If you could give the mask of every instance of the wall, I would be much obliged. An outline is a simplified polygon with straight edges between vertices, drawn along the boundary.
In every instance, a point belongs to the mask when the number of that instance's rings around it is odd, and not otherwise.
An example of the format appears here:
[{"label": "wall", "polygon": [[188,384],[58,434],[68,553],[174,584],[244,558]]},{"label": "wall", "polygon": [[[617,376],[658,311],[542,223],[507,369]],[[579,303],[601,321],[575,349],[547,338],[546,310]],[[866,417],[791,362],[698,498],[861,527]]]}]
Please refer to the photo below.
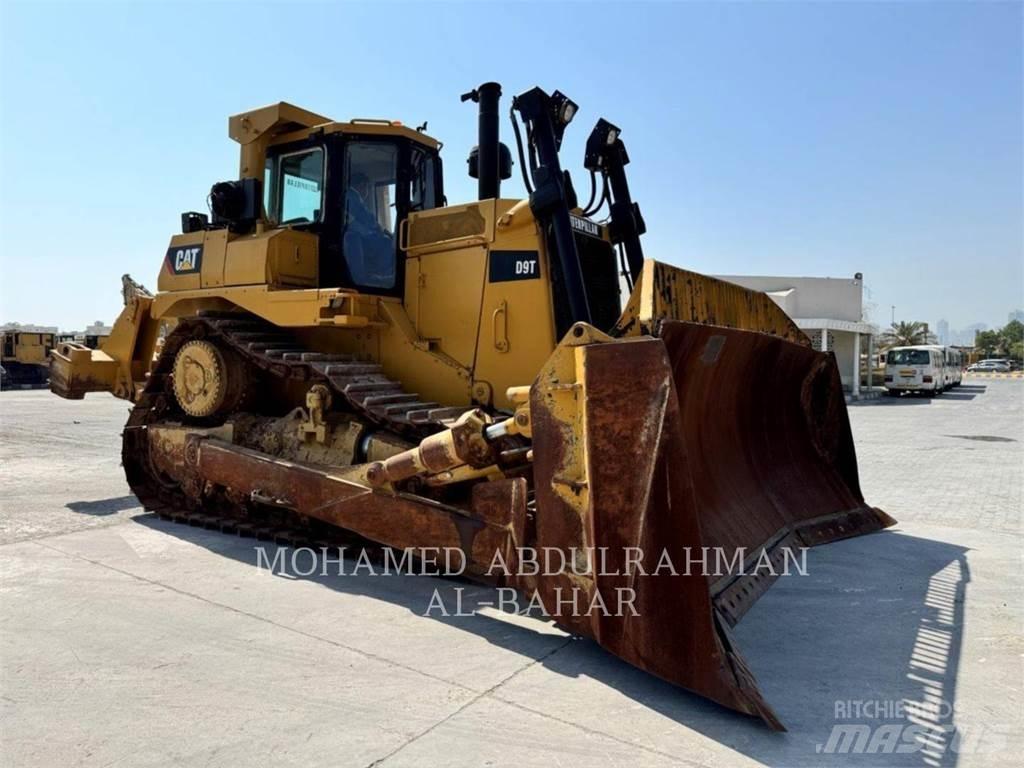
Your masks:
[{"label": "wall", "polygon": [[844,389],[851,390],[854,379],[853,369],[854,361],[854,334],[845,332],[832,332],[833,350],[838,365]]},{"label": "wall", "polygon": [[802,277],[718,275],[718,278],[752,289],[767,292],[784,292],[792,288],[793,292],[776,298],[777,303],[793,318],[826,318],[858,322],[862,320],[862,281],[854,278],[826,278]]}]

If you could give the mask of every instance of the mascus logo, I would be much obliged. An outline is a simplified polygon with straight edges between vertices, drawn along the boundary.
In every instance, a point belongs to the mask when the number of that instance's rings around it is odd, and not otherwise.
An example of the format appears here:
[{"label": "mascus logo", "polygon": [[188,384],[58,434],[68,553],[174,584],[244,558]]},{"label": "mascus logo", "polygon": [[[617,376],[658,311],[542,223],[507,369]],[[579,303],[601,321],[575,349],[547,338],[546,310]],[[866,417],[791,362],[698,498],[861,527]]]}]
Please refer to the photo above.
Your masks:
[{"label": "mascus logo", "polygon": [[169,270],[176,275],[196,273],[200,271],[203,247],[199,245],[179,246],[173,246],[168,249],[166,260]]}]

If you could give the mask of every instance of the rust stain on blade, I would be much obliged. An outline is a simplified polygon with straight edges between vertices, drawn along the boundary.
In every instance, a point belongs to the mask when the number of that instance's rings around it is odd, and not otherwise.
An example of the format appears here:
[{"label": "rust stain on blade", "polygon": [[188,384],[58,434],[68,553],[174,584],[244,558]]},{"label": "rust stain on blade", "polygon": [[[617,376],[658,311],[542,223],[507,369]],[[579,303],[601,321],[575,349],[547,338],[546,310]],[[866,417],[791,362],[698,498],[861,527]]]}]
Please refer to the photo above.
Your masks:
[{"label": "rust stain on blade", "polygon": [[[633,589],[637,615],[594,615],[595,638],[611,652],[650,672],[732,708],[763,718],[772,728],[781,729],[781,723],[761,695],[743,659],[719,629],[706,576],[697,568],[686,574],[684,567],[688,552],[699,552],[704,543],[693,478],[680,425],[679,403],[664,343],[655,340],[625,345],[607,345],[588,350],[585,385],[591,504],[589,520],[595,547],[606,548],[607,558],[595,578],[601,594],[615,594],[617,589]],[[676,573],[657,569],[664,552],[674,562]],[[628,570],[626,556],[630,551],[641,559]],[[622,472],[622,461],[629,461],[630,472]]]},{"label": "rust stain on blade", "polygon": [[[677,383],[683,438],[687,446],[706,546],[720,548],[728,561],[745,549],[748,561],[759,556],[762,549],[777,567],[786,548],[807,547],[877,530],[895,523],[886,513],[865,504],[859,485],[855,450],[839,374],[833,356],[768,335],[668,321],[660,329]],[[719,579],[713,587],[718,609],[734,625],[775,577],[763,569],[760,575]],[[701,365],[710,344],[722,347],[711,365]]]},{"label": "rust stain on blade", "polygon": [[[581,508],[555,488],[560,467],[574,448],[566,441],[566,417],[537,397],[532,401],[539,546],[605,548],[607,555],[593,576],[593,590],[607,596],[622,588],[634,590],[637,615],[593,612],[584,617],[555,617],[632,664],[736,710],[761,717],[772,728],[783,730],[781,722],[765,701],[748,666],[731,640],[728,629],[771,583],[772,578],[739,574],[718,577],[717,568],[667,571],[657,567],[665,552],[676,566],[705,547],[720,549],[726,563],[765,556],[777,564],[786,547],[809,546],[880,529],[894,522],[885,513],[865,505],[859,489],[852,439],[834,359],[807,346],[765,334],[685,322],[664,322],[658,338],[585,346],[581,394],[586,455],[587,503]],[[582,528],[544,526],[543,521],[571,519],[574,513],[582,518]],[[628,551],[640,557],[628,568]]]}]

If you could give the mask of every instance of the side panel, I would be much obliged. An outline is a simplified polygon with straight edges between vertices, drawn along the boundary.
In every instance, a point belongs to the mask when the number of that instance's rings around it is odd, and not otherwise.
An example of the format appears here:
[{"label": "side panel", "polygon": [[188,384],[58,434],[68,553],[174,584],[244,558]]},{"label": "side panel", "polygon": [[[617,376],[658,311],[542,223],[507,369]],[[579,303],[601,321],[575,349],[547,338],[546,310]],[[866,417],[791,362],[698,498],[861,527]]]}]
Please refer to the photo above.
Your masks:
[{"label": "side panel", "polygon": [[484,287],[487,252],[484,246],[471,246],[464,248],[427,253],[407,259],[407,277],[414,277],[411,285],[407,285],[406,294],[415,293],[414,311],[410,316],[418,335],[432,347],[449,356],[468,369],[473,363],[478,332],[481,297]]},{"label": "side panel", "polygon": [[529,224],[509,229],[499,228],[494,243],[490,246],[480,317],[480,330],[474,374],[474,381],[488,386],[492,393],[494,406],[505,409],[514,407],[505,395],[508,388],[532,379],[550,356],[556,344],[551,284],[550,265],[531,217]]},{"label": "side panel", "polygon": [[231,242],[228,246],[224,262],[224,284],[234,286],[267,284],[267,259],[268,241],[262,238],[246,237]]},{"label": "side panel", "polygon": [[[513,406],[505,395],[507,388],[532,379],[556,346],[550,272],[534,218],[527,204],[504,198],[414,214],[402,236],[407,258],[406,308],[420,346],[472,371],[472,400],[505,409]],[[386,347],[382,356],[385,367],[390,363]]]},{"label": "side panel", "polygon": [[[167,291],[194,290],[202,287],[202,271],[206,255],[205,241],[210,232],[195,232],[173,236],[168,245],[158,278],[157,290],[161,292]],[[213,263],[219,260],[213,257]]]},{"label": "side panel", "polygon": [[[269,240],[265,279],[273,286],[300,286],[315,287],[318,283],[318,238],[308,233],[292,230],[281,230],[273,233]],[[227,252],[231,253],[230,245]]]},{"label": "side panel", "polygon": [[403,228],[403,246],[411,256],[427,250],[443,249],[457,243],[461,245],[488,242],[493,238],[495,201],[481,201],[472,203],[435,209],[411,214]]},{"label": "side panel", "polygon": [[318,278],[318,238],[310,233],[283,229],[243,236],[233,236],[226,228],[174,236],[170,241],[158,279],[158,291],[175,292],[226,286],[316,287]]},{"label": "side panel", "polygon": [[225,265],[229,236],[228,229],[206,231],[203,243],[203,260],[201,274],[201,287],[218,287],[225,284]]},{"label": "side panel", "polygon": [[388,377],[402,382],[405,390],[445,406],[467,405],[470,401],[470,370],[451,357],[432,347],[418,335],[404,307],[399,302],[382,300],[380,306],[381,314],[386,323],[379,333],[379,361]]}]

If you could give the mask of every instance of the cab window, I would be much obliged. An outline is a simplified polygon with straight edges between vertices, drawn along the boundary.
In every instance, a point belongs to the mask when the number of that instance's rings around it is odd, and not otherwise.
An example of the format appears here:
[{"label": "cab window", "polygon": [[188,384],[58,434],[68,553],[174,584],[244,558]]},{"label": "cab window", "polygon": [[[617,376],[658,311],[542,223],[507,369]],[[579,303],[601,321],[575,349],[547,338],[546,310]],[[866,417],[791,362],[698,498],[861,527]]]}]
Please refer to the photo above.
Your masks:
[{"label": "cab window", "polygon": [[294,152],[268,158],[264,177],[264,204],[268,217],[281,225],[312,223],[320,220],[323,207],[324,169],[324,153],[321,147]]},{"label": "cab window", "polygon": [[394,289],[397,280],[395,239],[397,222],[396,196],[397,186],[398,146],[388,142],[352,141],[346,146],[344,167],[343,230],[342,247],[351,278],[357,286],[381,289]]},{"label": "cab window", "polygon": [[419,149],[413,149],[411,159],[411,166],[409,200],[410,211],[430,210],[439,206],[438,196],[436,187],[437,169],[437,157]]}]

